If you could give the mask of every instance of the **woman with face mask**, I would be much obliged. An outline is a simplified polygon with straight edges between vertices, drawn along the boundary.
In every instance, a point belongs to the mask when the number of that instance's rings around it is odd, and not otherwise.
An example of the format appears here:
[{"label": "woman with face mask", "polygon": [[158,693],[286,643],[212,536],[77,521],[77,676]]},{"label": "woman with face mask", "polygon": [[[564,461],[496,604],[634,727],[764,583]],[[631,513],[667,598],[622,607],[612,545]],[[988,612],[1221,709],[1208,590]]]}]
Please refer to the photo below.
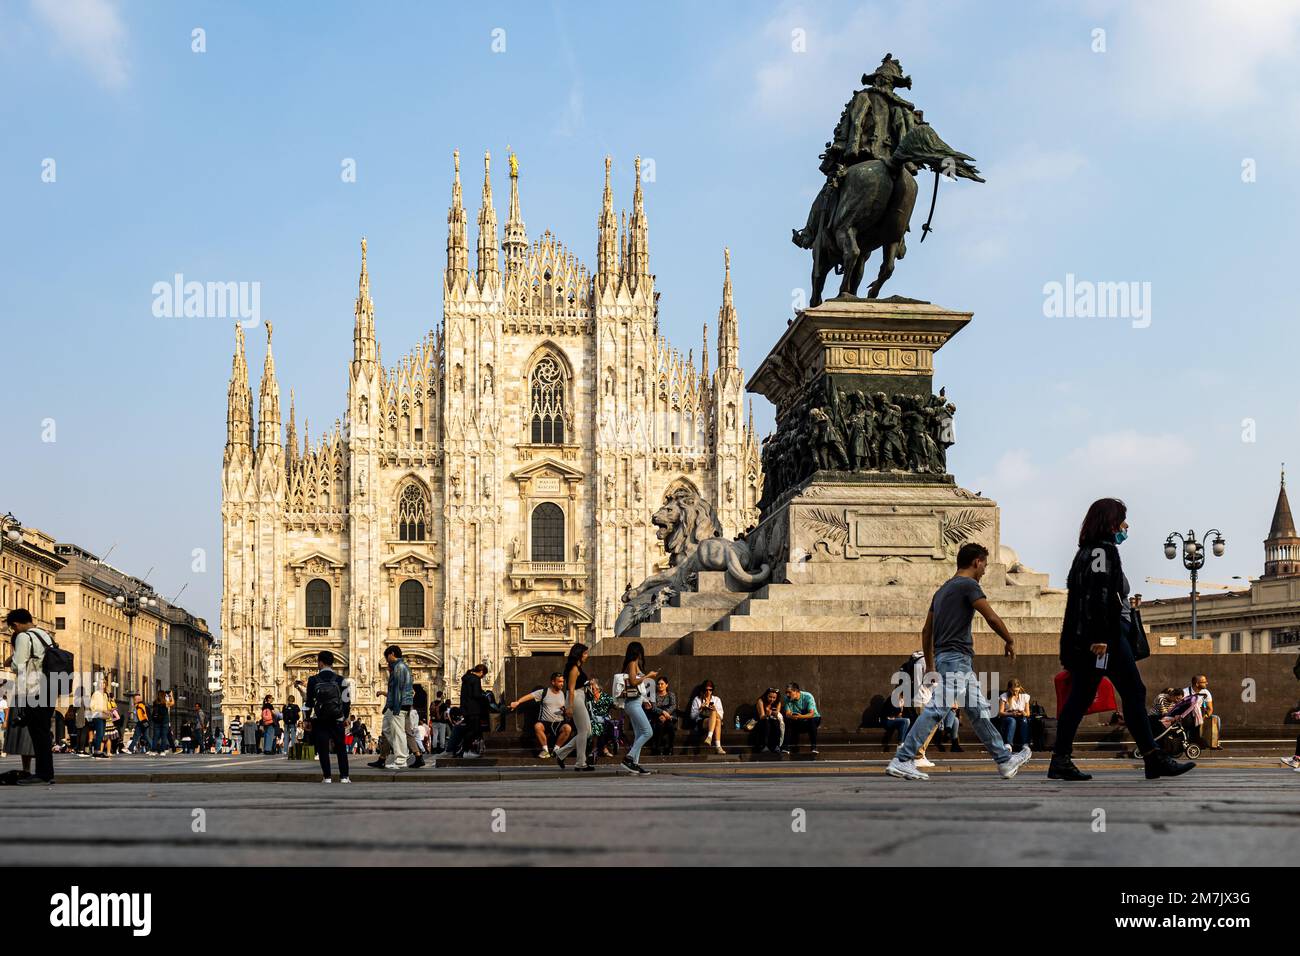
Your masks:
[{"label": "woman with face mask", "polygon": [[1102,677],[1109,678],[1122,700],[1125,723],[1143,755],[1147,779],[1179,775],[1196,767],[1193,762],[1179,762],[1163,752],[1154,740],[1146,714],[1146,692],[1137,665],[1136,647],[1145,647],[1145,641],[1133,616],[1129,600],[1129,583],[1122,570],[1118,548],[1128,536],[1127,509],[1121,500],[1105,497],[1092,503],[1083,521],[1079,536],[1079,546],[1067,579],[1068,594],[1060,645],[1060,659],[1071,677],[1070,692],[1059,718],[1057,739],[1047,778],[1071,781],[1089,780],[1092,776],[1079,770],[1071,759],[1074,736],[1085,713],[1093,701]]}]

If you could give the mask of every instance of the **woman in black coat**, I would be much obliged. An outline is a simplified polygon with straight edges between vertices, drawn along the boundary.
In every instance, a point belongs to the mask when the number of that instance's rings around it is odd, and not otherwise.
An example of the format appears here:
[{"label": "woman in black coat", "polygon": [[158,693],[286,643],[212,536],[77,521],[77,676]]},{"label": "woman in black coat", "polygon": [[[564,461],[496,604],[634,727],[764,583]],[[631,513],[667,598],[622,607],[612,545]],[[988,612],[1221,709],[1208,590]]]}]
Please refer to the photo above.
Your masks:
[{"label": "woman in black coat", "polygon": [[1128,598],[1129,586],[1121,565],[1118,547],[1127,537],[1126,505],[1116,498],[1102,498],[1091,504],[1080,529],[1079,546],[1067,579],[1068,593],[1060,644],[1060,660],[1071,676],[1071,691],[1059,717],[1056,744],[1047,777],[1074,782],[1092,778],[1078,769],[1071,759],[1074,736],[1087,709],[1094,699],[1102,677],[1109,677],[1122,701],[1125,723],[1144,757],[1146,778],[1176,776],[1194,768],[1195,763],[1175,761],[1155,743],[1147,717],[1146,691],[1138,669],[1134,647],[1145,647],[1139,621],[1134,621]]}]

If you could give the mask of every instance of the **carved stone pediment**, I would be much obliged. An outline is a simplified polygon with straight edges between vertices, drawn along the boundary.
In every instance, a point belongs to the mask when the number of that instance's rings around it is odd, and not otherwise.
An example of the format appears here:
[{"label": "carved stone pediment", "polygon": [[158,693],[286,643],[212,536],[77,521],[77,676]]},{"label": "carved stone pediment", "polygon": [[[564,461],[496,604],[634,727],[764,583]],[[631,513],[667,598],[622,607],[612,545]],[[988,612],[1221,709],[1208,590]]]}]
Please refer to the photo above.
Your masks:
[{"label": "carved stone pediment", "polygon": [[325,578],[331,580],[334,586],[340,586],[343,571],[347,565],[340,559],[323,551],[313,551],[289,561],[288,568],[293,576],[295,586],[301,586],[304,580],[314,578]]},{"label": "carved stone pediment", "polygon": [[408,549],[385,561],[381,566],[390,583],[397,577],[423,578],[431,585],[434,581],[435,573],[440,566],[437,560],[426,554],[414,549]]},{"label": "carved stone pediment", "polygon": [[510,477],[518,483],[521,496],[552,496],[573,497],[576,493],[576,486],[586,478],[583,472],[564,462],[549,457],[537,460],[513,472]]}]

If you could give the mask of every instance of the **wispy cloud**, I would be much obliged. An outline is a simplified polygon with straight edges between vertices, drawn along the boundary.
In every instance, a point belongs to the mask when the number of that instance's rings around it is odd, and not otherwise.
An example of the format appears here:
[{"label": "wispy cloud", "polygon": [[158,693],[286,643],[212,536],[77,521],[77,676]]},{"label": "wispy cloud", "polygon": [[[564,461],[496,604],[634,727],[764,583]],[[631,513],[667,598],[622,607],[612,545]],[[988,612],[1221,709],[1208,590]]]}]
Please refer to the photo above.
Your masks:
[{"label": "wispy cloud", "polygon": [[56,50],[82,63],[101,84],[110,89],[120,89],[128,83],[129,69],[126,55],[127,31],[118,7],[112,0],[32,0],[32,9],[37,17],[52,33]]}]

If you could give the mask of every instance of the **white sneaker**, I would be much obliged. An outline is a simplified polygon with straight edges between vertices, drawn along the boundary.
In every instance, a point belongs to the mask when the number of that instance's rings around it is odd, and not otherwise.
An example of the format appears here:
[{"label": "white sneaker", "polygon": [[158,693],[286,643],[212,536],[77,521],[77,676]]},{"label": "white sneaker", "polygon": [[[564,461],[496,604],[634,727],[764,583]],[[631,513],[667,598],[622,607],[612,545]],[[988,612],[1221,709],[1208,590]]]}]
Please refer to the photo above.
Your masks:
[{"label": "white sneaker", "polygon": [[386,764],[384,769],[391,771],[403,770],[407,769],[406,765],[399,765],[395,764]]},{"label": "white sneaker", "polygon": [[331,778],[327,777],[326,777],[322,779],[321,783],[324,784],[331,784],[332,782]]},{"label": "white sneaker", "polygon": [[1288,757],[1280,758],[1280,763],[1294,770],[1300,771],[1300,756]]},{"label": "white sneaker", "polygon": [[1003,779],[1009,779],[1015,776],[1020,768],[1032,758],[1032,751],[1029,746],[1025,746],[1019,751],[1012,755],[1009,760],[998,765],[998,772]]},{"label": "white sneaker", "polygon": [[929,775],[918,769],[915,760],[902,760],[895,756],[886,768],[886,773],[891,776],[911,780],[929,780]]},{"label": "white sneaker", "polygon": [[542,760],[549,759],[551,755],[547,748],[543,748],[539,754],[537,758]]},{"label": "white sneaker", "polygon": [[350,784],[351,782],[349,777],[343,776],[345,777],[341,777],[340,782],[342,784]]},{"label": "white sneaker", "polygon": [[924,769],[934,768],[937,765],[924,756],[918,756],[914,762],[916,767]]},{"label": "white sneaker", "polygon": [[712,738],[712,734],[708,734],[705,738],[703,742],[706,747],[711,746],[713,741]]}]

